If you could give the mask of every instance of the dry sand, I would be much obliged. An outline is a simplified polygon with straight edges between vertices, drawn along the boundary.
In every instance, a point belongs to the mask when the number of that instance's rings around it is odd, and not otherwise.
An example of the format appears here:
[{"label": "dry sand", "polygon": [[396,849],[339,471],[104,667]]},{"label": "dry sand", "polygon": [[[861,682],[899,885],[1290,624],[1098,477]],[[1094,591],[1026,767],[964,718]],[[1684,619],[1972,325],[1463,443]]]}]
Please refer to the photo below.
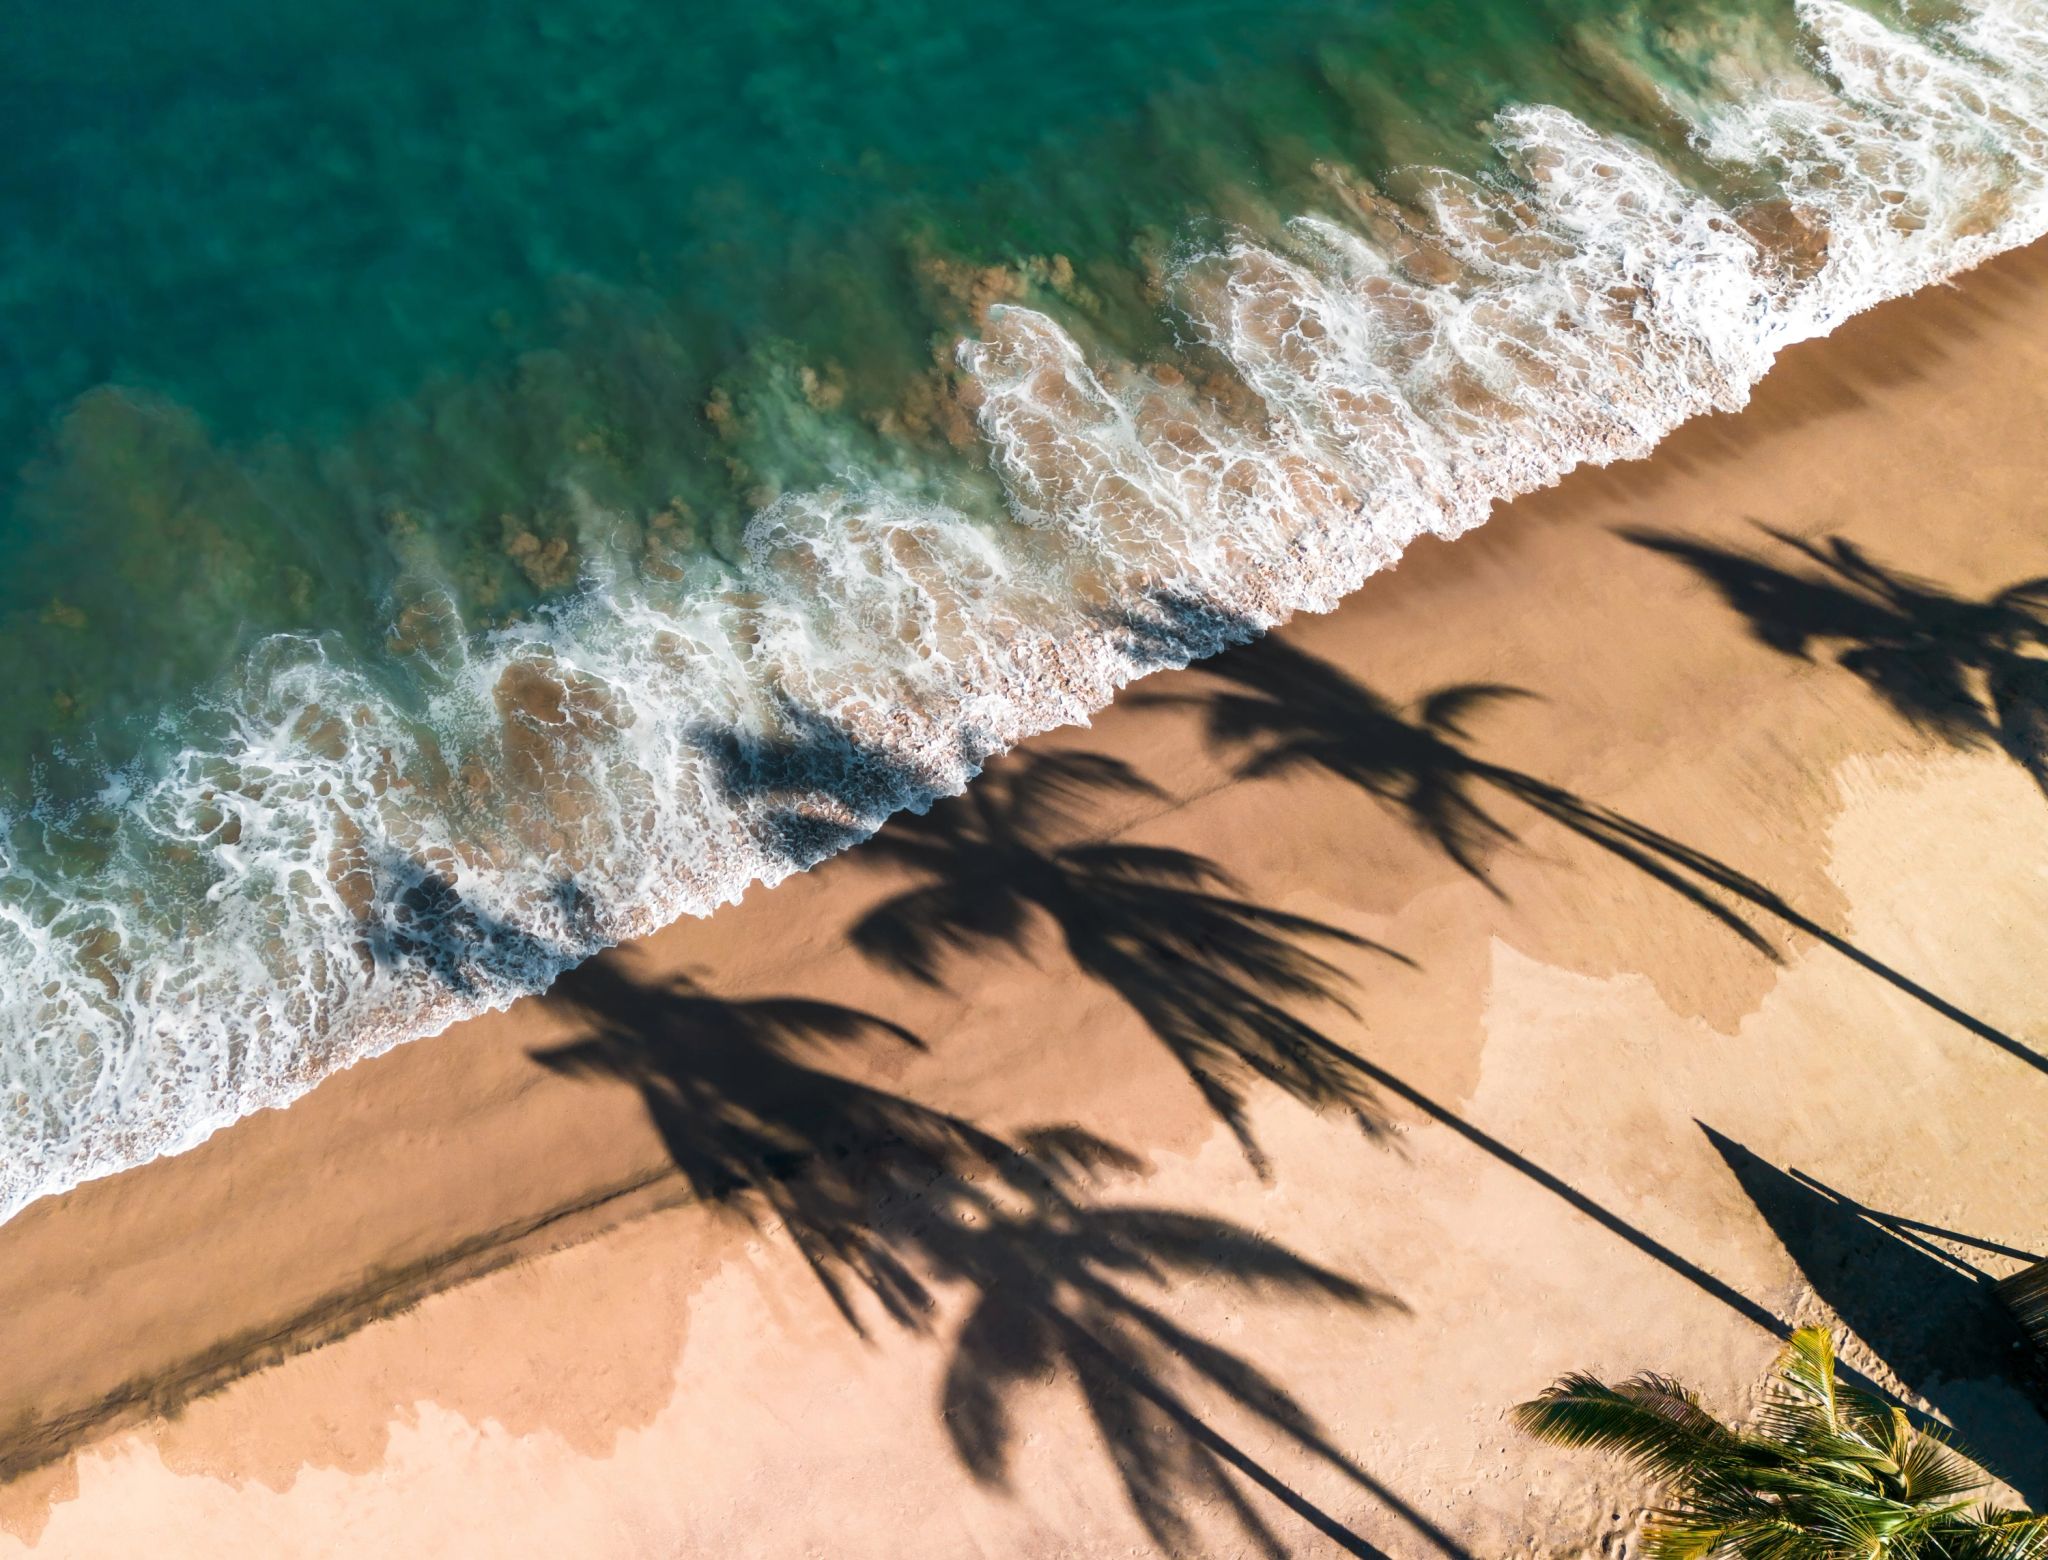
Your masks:
[{"label": "dry sand", "polygon": [[[2032,251],[1792,353],[1744,414],[1687,428],[1643,465],[1577,476],[1245,655],[1147,682],[1094,726],[1030,744],[955,806],[708,921],[671,928],[543,999],[368,1063],[190,1153],[35,1206],[0,1230],[0,1555],[1108,1555],[1146,1553],[1621,1554],[1639,1493],[1606,1465],[1518,1440],[1503,1413],[1567,1368],[1671,1370],[1742,1412],[1786,1324],[1838,1321],[1857,1369],[1945,1415],[2035,1502],[2048,1501],[2048,1430],[1976,1282],[2048,1247],[2047,800],[2024,764],[1961,717],[1917,729],[1874,689],[1879,672],[1923,700],[1959,665],[1965,698],[1995,669],[2022,759],[2030,647],[2004,621],[1833,576],[1758,524],[1865,555],[1967,602],[2048,570],[2048,253]],[[889,897],[932,884],[941,919],[986,931],[926,985],[851,943],[850,927]],[[1684,558],[1622,534],[1645,529],[1764,561],[1733,601]],[[705,1202],[672,1169],[663,1123],[706,1191],[758,1149],[777,1191]],[[1023,810],[1069,754],[1119,759],[1151,792],[1080,765],[1066,818]],[[1203,897],[1142,847],[1192,853],[1231,877]],[[1305,761],[1239,774],[1277,731]],[[1428,698],[1467,683],[1513,684],[1534,698]],[[1041,910],[1001,915],[1023,893],[1064,906],[1067,938]],[[845,1006],[902,1027],[892,1031],[769,997]],[[1254,741],[1219,738],[1211,717],[1236,709]],[[1160,1034],[1193,1046],[1206,1097]],[[1215,1047],[1233,1035],[1272,1077]],[[570,1070],[533,1057],[581,1041]],[[1931,1231],[1910,1247],[1884,1217]]]}]

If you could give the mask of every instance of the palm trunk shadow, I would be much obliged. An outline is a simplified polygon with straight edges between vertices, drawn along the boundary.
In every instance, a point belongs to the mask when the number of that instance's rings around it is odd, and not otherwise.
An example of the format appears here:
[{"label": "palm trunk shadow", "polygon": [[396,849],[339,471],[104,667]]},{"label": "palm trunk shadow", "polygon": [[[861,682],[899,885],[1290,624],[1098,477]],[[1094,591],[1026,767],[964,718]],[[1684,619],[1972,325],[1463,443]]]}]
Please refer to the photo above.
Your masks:
[{"label": "palm trunk shadow", "polygon": [[1810,1175],[1775,1165],[1703,1123],[1700,1127],[1816,1294],[1906,1385],[1928,1401],[1952,1425],[1961,1445],[2038,1507],[2048,1498],[2048,1422],[2034,1409],[2016,1363],[2023,1357],[2020,1329],[1996,1302],[1992,1277],[1929,1238],[1930,1233],[1984,1251],[2011,1250],[1868,1208]]}]

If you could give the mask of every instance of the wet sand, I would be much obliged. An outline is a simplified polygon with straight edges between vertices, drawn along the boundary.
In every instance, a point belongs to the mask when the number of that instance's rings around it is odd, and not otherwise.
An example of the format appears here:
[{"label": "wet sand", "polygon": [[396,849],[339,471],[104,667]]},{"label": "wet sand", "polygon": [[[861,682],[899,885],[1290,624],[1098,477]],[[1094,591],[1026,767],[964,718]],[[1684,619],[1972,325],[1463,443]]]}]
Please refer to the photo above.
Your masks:
[{"label": "wet sand", "polygon": [[1834,1321],[1859,1372],[1948,1419],[2034,1503],[2048,1502],[2048,1421],[1981,1290],[2048,1244],[2048,1030],[2037,979],[2048,937],[2048,732],[2032,712],[2048,611],[1997,594],[2048,569],[2048,252],[2030,251],[1790,353],[1745,413],[1685,428],[1646,463],[1576,476],[1455,544],[1425,544],[1337,611],[1204,668],[1149,679],[1094,724],[1026,745],[955,804],[740,906],[612,955],[551,994],[363,1065],[185,1155],[40,1203],[0,1229],[0,1554],[1092,1555],[1146,1553],[1611,1554],[1638,1495],[1613,1469],[1519,1441],[1504,1411],[1566,1369],[1673,1371],[1740,1413],[1786,1326]]}]

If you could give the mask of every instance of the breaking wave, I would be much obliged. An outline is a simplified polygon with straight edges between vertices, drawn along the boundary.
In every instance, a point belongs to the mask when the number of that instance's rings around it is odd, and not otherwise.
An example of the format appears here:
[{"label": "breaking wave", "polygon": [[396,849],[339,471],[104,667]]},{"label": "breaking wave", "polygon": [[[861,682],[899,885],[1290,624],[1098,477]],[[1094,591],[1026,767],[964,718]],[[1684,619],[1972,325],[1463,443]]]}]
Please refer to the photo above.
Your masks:
[{"label": "breaking wave", "polygon": [[752,520],[742,571],[663,587],[605,576],[525,623],[477,636],[431,591],[409,601],[395,626],[422,670],[402,699],[312,638],[269,639],[193,721],[172,756],[112,778],[91,806],[104,821],[90,873],[51,874],[33,846],[51,821],[29,809],[0,826],[0,1218],[41,1196],[191,1145],[245,1113],[291,1101],[338,1068],[537,989],[598,948],[735,899],[867,836],[892,812],[959,790],[987,758],[1033,732],[1084,719],[1134,676],[1205,655],[1302,610],[1327,610],[1421,535],[1459,536],[1501,500],[1552,483],[1576,465],[1639,457],[1690,416],[1738,408],[1782,348],[2048,231],[2048,12],[2003,0],[1909,33],[1835,0],[1803,0],[1804,59],[1724,40],[1707,89],[1664,98],[1688,136],[1689,170],[1543,105],[1511,109],[1495,125],[1499,169],[1483,178],[1435,172],[1398,204],[1340,168],[1322,169],[1337,217],[1299,217],[1277,242],[1243,237],[1186,249],[1162,281],[1181,331],[1220,371],[1203,385],[1167,365],[1104,361],[1047,313],[997,303],[956,364],[1008,501],[1007,518],[971,515],[915,496],[881,472],[777,499]]}]

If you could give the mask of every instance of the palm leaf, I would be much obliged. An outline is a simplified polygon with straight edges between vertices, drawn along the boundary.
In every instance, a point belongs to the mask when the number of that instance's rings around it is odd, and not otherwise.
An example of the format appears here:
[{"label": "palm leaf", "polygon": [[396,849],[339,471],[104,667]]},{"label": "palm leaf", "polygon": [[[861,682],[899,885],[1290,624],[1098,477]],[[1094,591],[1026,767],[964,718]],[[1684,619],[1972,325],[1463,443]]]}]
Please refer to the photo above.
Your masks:
[{"label": "palm leaf", "polygon": [[1942,1533],[1942,1560],[2048,1560],[2048,1516],[2006,1511],[1986,1506],[1968,1514],[1954,1531]]},{"label": "palm leaf", "polygon": [[1652,1518],[1643,1535],[1645,1560],[1707,1560],[1718,1553],[1726,1554],[1725,1541],[1727,1530],[1717,1526],[1703,1525],[1676,1514],[1662,1514]]},{"label": "palm leaf", "polygon": [[1984,1473],[1932,1431],[1914,1432],[1907,1427],[1908,1442],[1895,1456],[1899,1471],[1897,1477],[1902,1496],[1911,1502],[1933,1502],[1946,1500],[1982,1487],[1986,1481]]},{"label": "palm leaf", "polygon": [[1615,1388],[1587,1374],[1569,1374],[1535,1400],[1518,1405],[1512,1414],[1519,1427],[1540,1439],[1565,1447],[1588,1447],[1620,1453],[1641,1472],[1656,1478],[1697,1478],[1711,1468],[1740,1460],[1743,1442],[1706,1412],[1688,1390],[1665,1378],[1642,1374]]},{"label": "palm leaf", "polygon": [[1461,738],[1469,735],[1464,726],[1467,718],[1490,704],[1537,697],[1531,691],[1511,685],[1491,683],[1468,683],[1449,686],[1436,691],[1422,700],[1417,710],[1418,723],[1427,730],[1447,732]]}]

